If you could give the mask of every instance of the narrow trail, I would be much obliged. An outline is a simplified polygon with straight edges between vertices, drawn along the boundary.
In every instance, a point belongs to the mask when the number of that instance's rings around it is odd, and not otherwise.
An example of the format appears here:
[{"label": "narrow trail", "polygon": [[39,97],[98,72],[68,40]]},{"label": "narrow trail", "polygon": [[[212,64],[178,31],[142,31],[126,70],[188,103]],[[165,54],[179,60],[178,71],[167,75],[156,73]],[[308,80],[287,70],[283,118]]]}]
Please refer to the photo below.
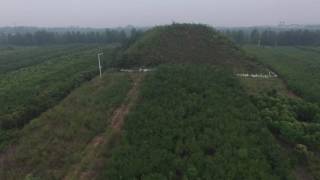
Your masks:
[{"label": "narrow trail", "polygon": [[[305,166],[301,165],[297,165],[292,169],[291,174],[297,180],[314,180],[314,179],[310,173]],[[275,139],[278,143],[284,150],[286,154],[293,154],[294,148],[295,148],[295,144],[291,143],[280,137],[275,134],[273,134]]]},{"label": "narrow trail", "polygon": [[295,168],[293,173],[295,178],[298,180],[314,180],[314,178],[308,173],[310,172],[307,172],[306,168],[302,166],[299,166]]},{"label": "narrow trail", "polygon": [[66,180],[88,180],[95,179],[97,176],[98,170],[102,165],[101,155],[106,152],[103,152],[104,147],[111,146],[119,140],[121,136],[121,133],[125,118],[128,114],[138,98],[138,94],[141,83],[144,77],[144,73],[133,73],[129,75],[133,82],[133,86],[129,91],[126,98],[122,104],[118,108],[114,110],[109,126],[106,130],[106,132],[98,135],[92,139],[84,150],[84,155],[79,163],[75,164],[63,179]]}]

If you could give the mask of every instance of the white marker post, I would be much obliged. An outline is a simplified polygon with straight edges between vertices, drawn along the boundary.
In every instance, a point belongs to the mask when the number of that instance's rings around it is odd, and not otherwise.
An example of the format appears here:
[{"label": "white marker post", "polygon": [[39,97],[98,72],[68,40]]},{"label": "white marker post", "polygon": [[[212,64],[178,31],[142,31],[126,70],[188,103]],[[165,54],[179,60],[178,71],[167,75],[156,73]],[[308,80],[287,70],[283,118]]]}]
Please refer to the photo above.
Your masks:
[{"label": "white marker post", "polygon": [[98,62],[100,75],[100,79],[102,76],[102,69],[100,56],[104,55],[102,54],[104,53],[98,53],[97,57],[98,55]]}]

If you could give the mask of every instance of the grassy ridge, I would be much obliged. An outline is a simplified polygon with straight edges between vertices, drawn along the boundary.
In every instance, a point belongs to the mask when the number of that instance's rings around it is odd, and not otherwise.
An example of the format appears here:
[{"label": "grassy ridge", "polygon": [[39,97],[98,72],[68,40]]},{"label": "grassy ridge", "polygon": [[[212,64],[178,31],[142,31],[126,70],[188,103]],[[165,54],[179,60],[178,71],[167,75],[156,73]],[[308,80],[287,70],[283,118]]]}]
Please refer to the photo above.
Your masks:
[{"label": "grassy ridge", "polygon": [[239,83],[230,72],[204,66],[191,65],[189,66],[169,66],[161,67],[151,75],[147,77],[141,90],[140,101],[134,111],[130,113],[126,121],[123,141],[120,147],[114,150],[112,158],[107,162],[105,172],[100,179],[211,179],[289,179],[287,162],[282,155],[281,150],[264,124],[259,118],[257,110],[245,94]]},{"label": "grassy ridge", "polygon": [[242,50],[241,50],[226,37],[208,26],[192,24],[174,24],[169,26],[159,26],[145,33],[145,35],[128,49],[124,54],[119,65],[123,67],[135,67],[144,66],[153,67],[162,64],[183,64],[187,63],[223,65],[238,71],[240,72],[253,71],[261,71],[260,67],[255,62],[250,60]]},{"label": "grassy ridge", "polygon": [[259,61],[263,62],[264,64],[268,65],[280,74],[282,78],[286,80],[290,89],[307,100],[313,102],[320,103],[320,64],[320,52],[314,52],[311,47],[309,51],[308,48],[283,47],[271,48],[246,47],[246,50],[252,54],[258,57]]},{"label": "grassy ridge", "polygon": [[[2,129],[10,129],[24,126],[28,121],[55,104],[69,93],[74,88],[80,85],[81,83],[90,79],[97,74],[96,51],[96,47],[92,47],[86,50],[82,48],[78,48],[75,50],[71,50],[67,53],[63,51],[64,55],[57,56],[54,52],[50,58],[46,59],[41,63],[29,66],[15,71],[11,71],[0,76],[0,124]],[[110,56],[112,49],[108,48],[106,50],[106,57]],[[21,65],[24,61],[21,56]],[[37,56],[33,58],[37,60]]]},{"label": "grassy ridge", "polygon": [[113,109],[120,105],[125,98],[128,90],[131,86],[131,82],[128,75],[119,73],[105,73],[102,79],[97,78],[90,82],[85,84],[73,92],[57,106],[35,119],[21,131],[19,140],[13,151],[15,152],[14,156],[9,156],[8,162],[3,163],[6,165],[0,167],[0,179],[23,179],[27,177],[31,177],[43,179],[61,179],[72,165],[80,160],[82,156],[82,151],[90,140],[98,134],[105,131],[110,119]]}]

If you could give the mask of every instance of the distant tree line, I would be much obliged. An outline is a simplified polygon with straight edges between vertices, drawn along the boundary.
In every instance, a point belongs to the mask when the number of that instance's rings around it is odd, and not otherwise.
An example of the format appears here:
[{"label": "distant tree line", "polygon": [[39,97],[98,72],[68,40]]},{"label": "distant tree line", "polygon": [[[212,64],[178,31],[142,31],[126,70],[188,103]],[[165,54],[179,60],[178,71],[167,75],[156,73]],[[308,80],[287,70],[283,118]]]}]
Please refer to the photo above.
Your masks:
[{"label": "distant tree line", "polygon": [[225,30],[222,32],[239,44],[255,44],[263,46],[300,46],[298,45],[305,46],[313,46],[320,45],[320,30],[313,31],[311,30],[288,30],[284,31],[266,30],[261,30],[255,29],[251,31],[239,30]]},{"label": "distant tree line", "polygon": [[137,37],[143,33],[139,30],[133,28],[128,34],[123,30],[106,29],[105,31],[101,32],[86,32],[72,31],[60,33],[56,32],[51,32],[44,30],[40,30],[33,33],[0,33],[0,45],[41,45],[60,44],[83,43],[127,43],[127,41],[132,41],[131,37]]}]

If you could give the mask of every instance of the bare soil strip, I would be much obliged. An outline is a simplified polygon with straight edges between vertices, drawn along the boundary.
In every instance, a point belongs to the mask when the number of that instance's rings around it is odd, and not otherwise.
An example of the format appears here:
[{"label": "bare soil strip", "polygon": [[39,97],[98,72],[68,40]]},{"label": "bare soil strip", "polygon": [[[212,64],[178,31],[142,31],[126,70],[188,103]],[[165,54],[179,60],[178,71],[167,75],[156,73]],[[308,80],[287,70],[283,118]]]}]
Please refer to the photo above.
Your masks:
[{"label": "bare soil strip", "polygon": [[97,175],[99,167],[101,167],[103,163],[101,159],[101,154],[103,154],[106,146],[111,149],[114,144],[120,139],[121,135],[122,128],[126,117],[135,103],[138,98],[139,87],[144,76],[143,73],[134,73],[129,75],[133,81],[133,85],[128,93],[126,99],[121,106],[114,110],[111,120],[110,124],[105,133],[97,135],[98,136],[94,137],[84,150],[84,155],[79,163],[73,166],[67,174],[64,179],[67,180],[88,180],[95,179]]}]

